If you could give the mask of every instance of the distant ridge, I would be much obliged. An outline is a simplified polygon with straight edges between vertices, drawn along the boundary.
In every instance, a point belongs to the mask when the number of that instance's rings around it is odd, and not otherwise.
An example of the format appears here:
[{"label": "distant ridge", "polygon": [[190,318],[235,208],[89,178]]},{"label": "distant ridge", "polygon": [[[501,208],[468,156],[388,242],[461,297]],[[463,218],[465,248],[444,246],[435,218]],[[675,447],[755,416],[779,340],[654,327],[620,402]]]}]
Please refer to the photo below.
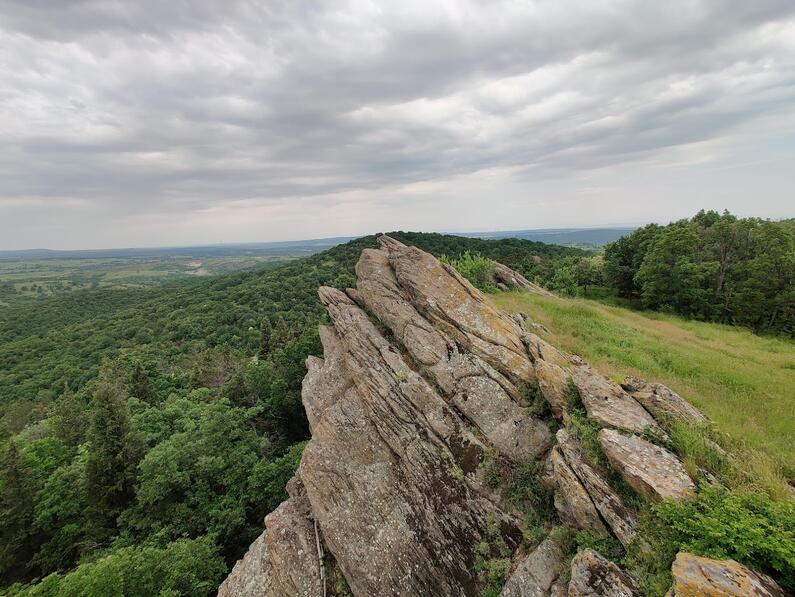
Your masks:
[{"label": "distant ridge", "polygon": [[[37,259],[95,259],[167,256],[191,256],[196,255],[209,256],[238,255],[250,253],[259,254],[265,251],[270,254],[277,254],[288,249],[291,254],[304,250],[309,254],[353,240],[362,236],[346,236],[314,239],[268,242],[226,243],[164,247],[156,247],[101,249],[75,249],[65,250],[40,248],[36,249],[0,250],[0,260]],[[614,228],[572,228],[536,229],[482,232],[455,232],[445,233],[464,237],[488,239],[518,238],[559,245],[599,247],[631,233],[637,227],[616,227]]]},{"label": "distant ridge", "polygon": [[218,256],[256,254],[265,253],[275,255],[286,253],[293,255],[303,252],[310,254],[330,248],[356,238],[357,237],[330,237],[332,238],[254,243],[231,243],[187,246],[102,249],[82,249],[68,250],[44,249],[0,250],[0,260],[37,259],[91,259],[196,256]]},{"label": "distant ridge", "polygon": [[596,228],[586,229],[580,228],[536,229],[507,231],[462,233],[465,236],[487,239],[499,239],[512,237],[554,244],[598,247],[603,246],[633,232],[637,227]]}]

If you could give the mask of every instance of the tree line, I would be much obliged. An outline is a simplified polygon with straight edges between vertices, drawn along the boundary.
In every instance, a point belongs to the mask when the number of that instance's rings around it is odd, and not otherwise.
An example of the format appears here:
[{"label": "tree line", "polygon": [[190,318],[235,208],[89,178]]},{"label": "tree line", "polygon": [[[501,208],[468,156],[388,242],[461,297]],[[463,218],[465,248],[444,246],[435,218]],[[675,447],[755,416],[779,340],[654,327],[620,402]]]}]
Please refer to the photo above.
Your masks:
[{"label": "tree line", "polygon": [[746,326],[757,331],[773,331],[791,335],[795,334],[795,220],[776,222],[754,218],[738,218],[729,212],[701,211],[691,219],[678,221],[665,226],[648,225],[607,246],[604,255],[604,280],[621,297],[637,302],[645,309],[669,311],[697,319]]}]

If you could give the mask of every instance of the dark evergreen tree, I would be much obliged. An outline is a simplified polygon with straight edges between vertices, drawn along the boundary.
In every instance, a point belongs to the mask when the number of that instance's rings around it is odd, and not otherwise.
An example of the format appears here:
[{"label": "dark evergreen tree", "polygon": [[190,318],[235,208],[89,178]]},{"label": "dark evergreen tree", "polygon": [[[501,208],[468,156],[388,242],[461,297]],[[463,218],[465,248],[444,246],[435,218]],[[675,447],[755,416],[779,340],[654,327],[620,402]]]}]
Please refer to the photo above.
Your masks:
[{"label": "dark evergreen tree", "polygon": [[157,405],[159,402],[159,397],[152,387],[150,380],[145,370],[140,362],[136,362],[133,368],[130,381],[130,395],[152,405]]},{"label": "dark evergreen tree", "polygon": [[51,417],[55,434],[66,446],[75,447],[84,441],[86,432],[86,424],[87,408],[81,399],[67,387],[64,392],[53,405]]},{"label": "dark evergreen tree", "polygon": [[260,334],[259,357],[264,360],[268,355],[270,353],[271,345],[272,327],[268,319],[264,318],[261,323],[260,328]]},{"label": "dark evergreen tree", "polygon": [[135,469],[141,456],[140,442],[131,429],[127,404],[118,385],[102,379],[93,392],[92,411],[89,432],[89,451],[86,469],[86,480],[88,505],[86,515],[91,524],[93,539],[101,544],[107,541],[113,534],[118,516],[131,502],[134,496]]},{"label": "dark evergreen tree", "polygon": [[292,333],[284,319],[285,318],[280,317],[277,322],[270,336],[270,340],[269,344],[271,353],[283,347],[291,337]]},{"label": "dark evergreen tree", "polygon": [[12,441],[8,446],[2,465],[2,489],[0,493],[0,575],[7,583],[23,578],[28,569],[28,564],[39,542],[34,536],[36,532],[33,525],[34,509],[34,501],[37,485],[35,478],[25,467],[16,444]]}]

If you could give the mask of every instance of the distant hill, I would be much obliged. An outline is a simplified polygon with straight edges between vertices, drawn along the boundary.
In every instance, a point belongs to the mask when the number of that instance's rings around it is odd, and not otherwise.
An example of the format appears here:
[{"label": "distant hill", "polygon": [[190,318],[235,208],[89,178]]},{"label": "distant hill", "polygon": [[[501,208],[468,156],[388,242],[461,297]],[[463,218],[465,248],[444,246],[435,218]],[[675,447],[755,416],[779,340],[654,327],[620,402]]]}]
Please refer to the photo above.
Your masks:
[{"label": "distant hill", "polygon": [[637,227],[622,227],[618,228],[605,228],[583,229],[572,228],[552,229],[538,229],[509,231],[465,233],[461,235],[478,238],[491,239],[499,239],[512,237],[559,245],[585,247],[601,247],[633,232]]},{"label": "distant hill", "polygon": [[332,237],[330,238],[274,242],[219,244],[177,247],[123,248],[115,249],[69,250],[33,249],[0,251],[0,260],[26,260],[49,259],[57,260],[76,259],[105,259],[185,257],[199,257],[245,255],[289,255],[310,254],[330,248],[353,239],[355,237]]},{"label": "distant hill", "polygon": [[[229,243],[189,246],[70,250],[36,249],[14,250],[0,250],[0,260],[81,259],[111,259],[165,257],[227,256],[238,255],[288,255],[311,254],[359,238],[355,236],[346,236],[273,242]],[[617,227],[615,228],[573,228],[517,230],[484,232],[453,232],[448,235],[485,239],[496,239],[515,238],[568,246],[599,247],[631,233],[638,227]]]}]

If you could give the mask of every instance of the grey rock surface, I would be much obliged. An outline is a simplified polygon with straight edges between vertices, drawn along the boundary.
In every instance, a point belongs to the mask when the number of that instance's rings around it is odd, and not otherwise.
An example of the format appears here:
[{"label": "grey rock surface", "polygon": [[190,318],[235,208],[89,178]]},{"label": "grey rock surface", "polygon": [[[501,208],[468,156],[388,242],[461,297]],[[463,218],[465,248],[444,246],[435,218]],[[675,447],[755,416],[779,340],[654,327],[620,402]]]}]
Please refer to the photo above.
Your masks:
[{"label": "grey rock surface", "polygon": [[637,521],[634,513],[623,503],[621,499],[598,472],[589,464],[583,455],[579,443],[573,435],[563,428],[557,432],[558,446],[567,463],[587,492],[597,510],[604,521],[616,537],[627,548],[637,536]]},{"label": "grey rock surface", "polygon": [[619,472],[627,483],[639,493],[654,501],[661,501],[667,499],[687,499],[695,497],[695,485],[688,475],[680,460],[672,452],[634,435],[624,435],[614,430],[604,429],[599,432],[599,441],[612,467]]},{"label": "grey rock surface", "polygon": [[617,566],[603,557],[592,549],[587,549],[578,553],[573,560],[571,566],[571,579],[568,589],[568,597],[636,597],[640,595],[629,576]]},{"label": "grey rock surface", "polygon": [[548,597],[552,595],[552,588],[564,566],[565,556],[558,541],[551,534],[527,556],[520,563],[505,585],[500,597]]}]

